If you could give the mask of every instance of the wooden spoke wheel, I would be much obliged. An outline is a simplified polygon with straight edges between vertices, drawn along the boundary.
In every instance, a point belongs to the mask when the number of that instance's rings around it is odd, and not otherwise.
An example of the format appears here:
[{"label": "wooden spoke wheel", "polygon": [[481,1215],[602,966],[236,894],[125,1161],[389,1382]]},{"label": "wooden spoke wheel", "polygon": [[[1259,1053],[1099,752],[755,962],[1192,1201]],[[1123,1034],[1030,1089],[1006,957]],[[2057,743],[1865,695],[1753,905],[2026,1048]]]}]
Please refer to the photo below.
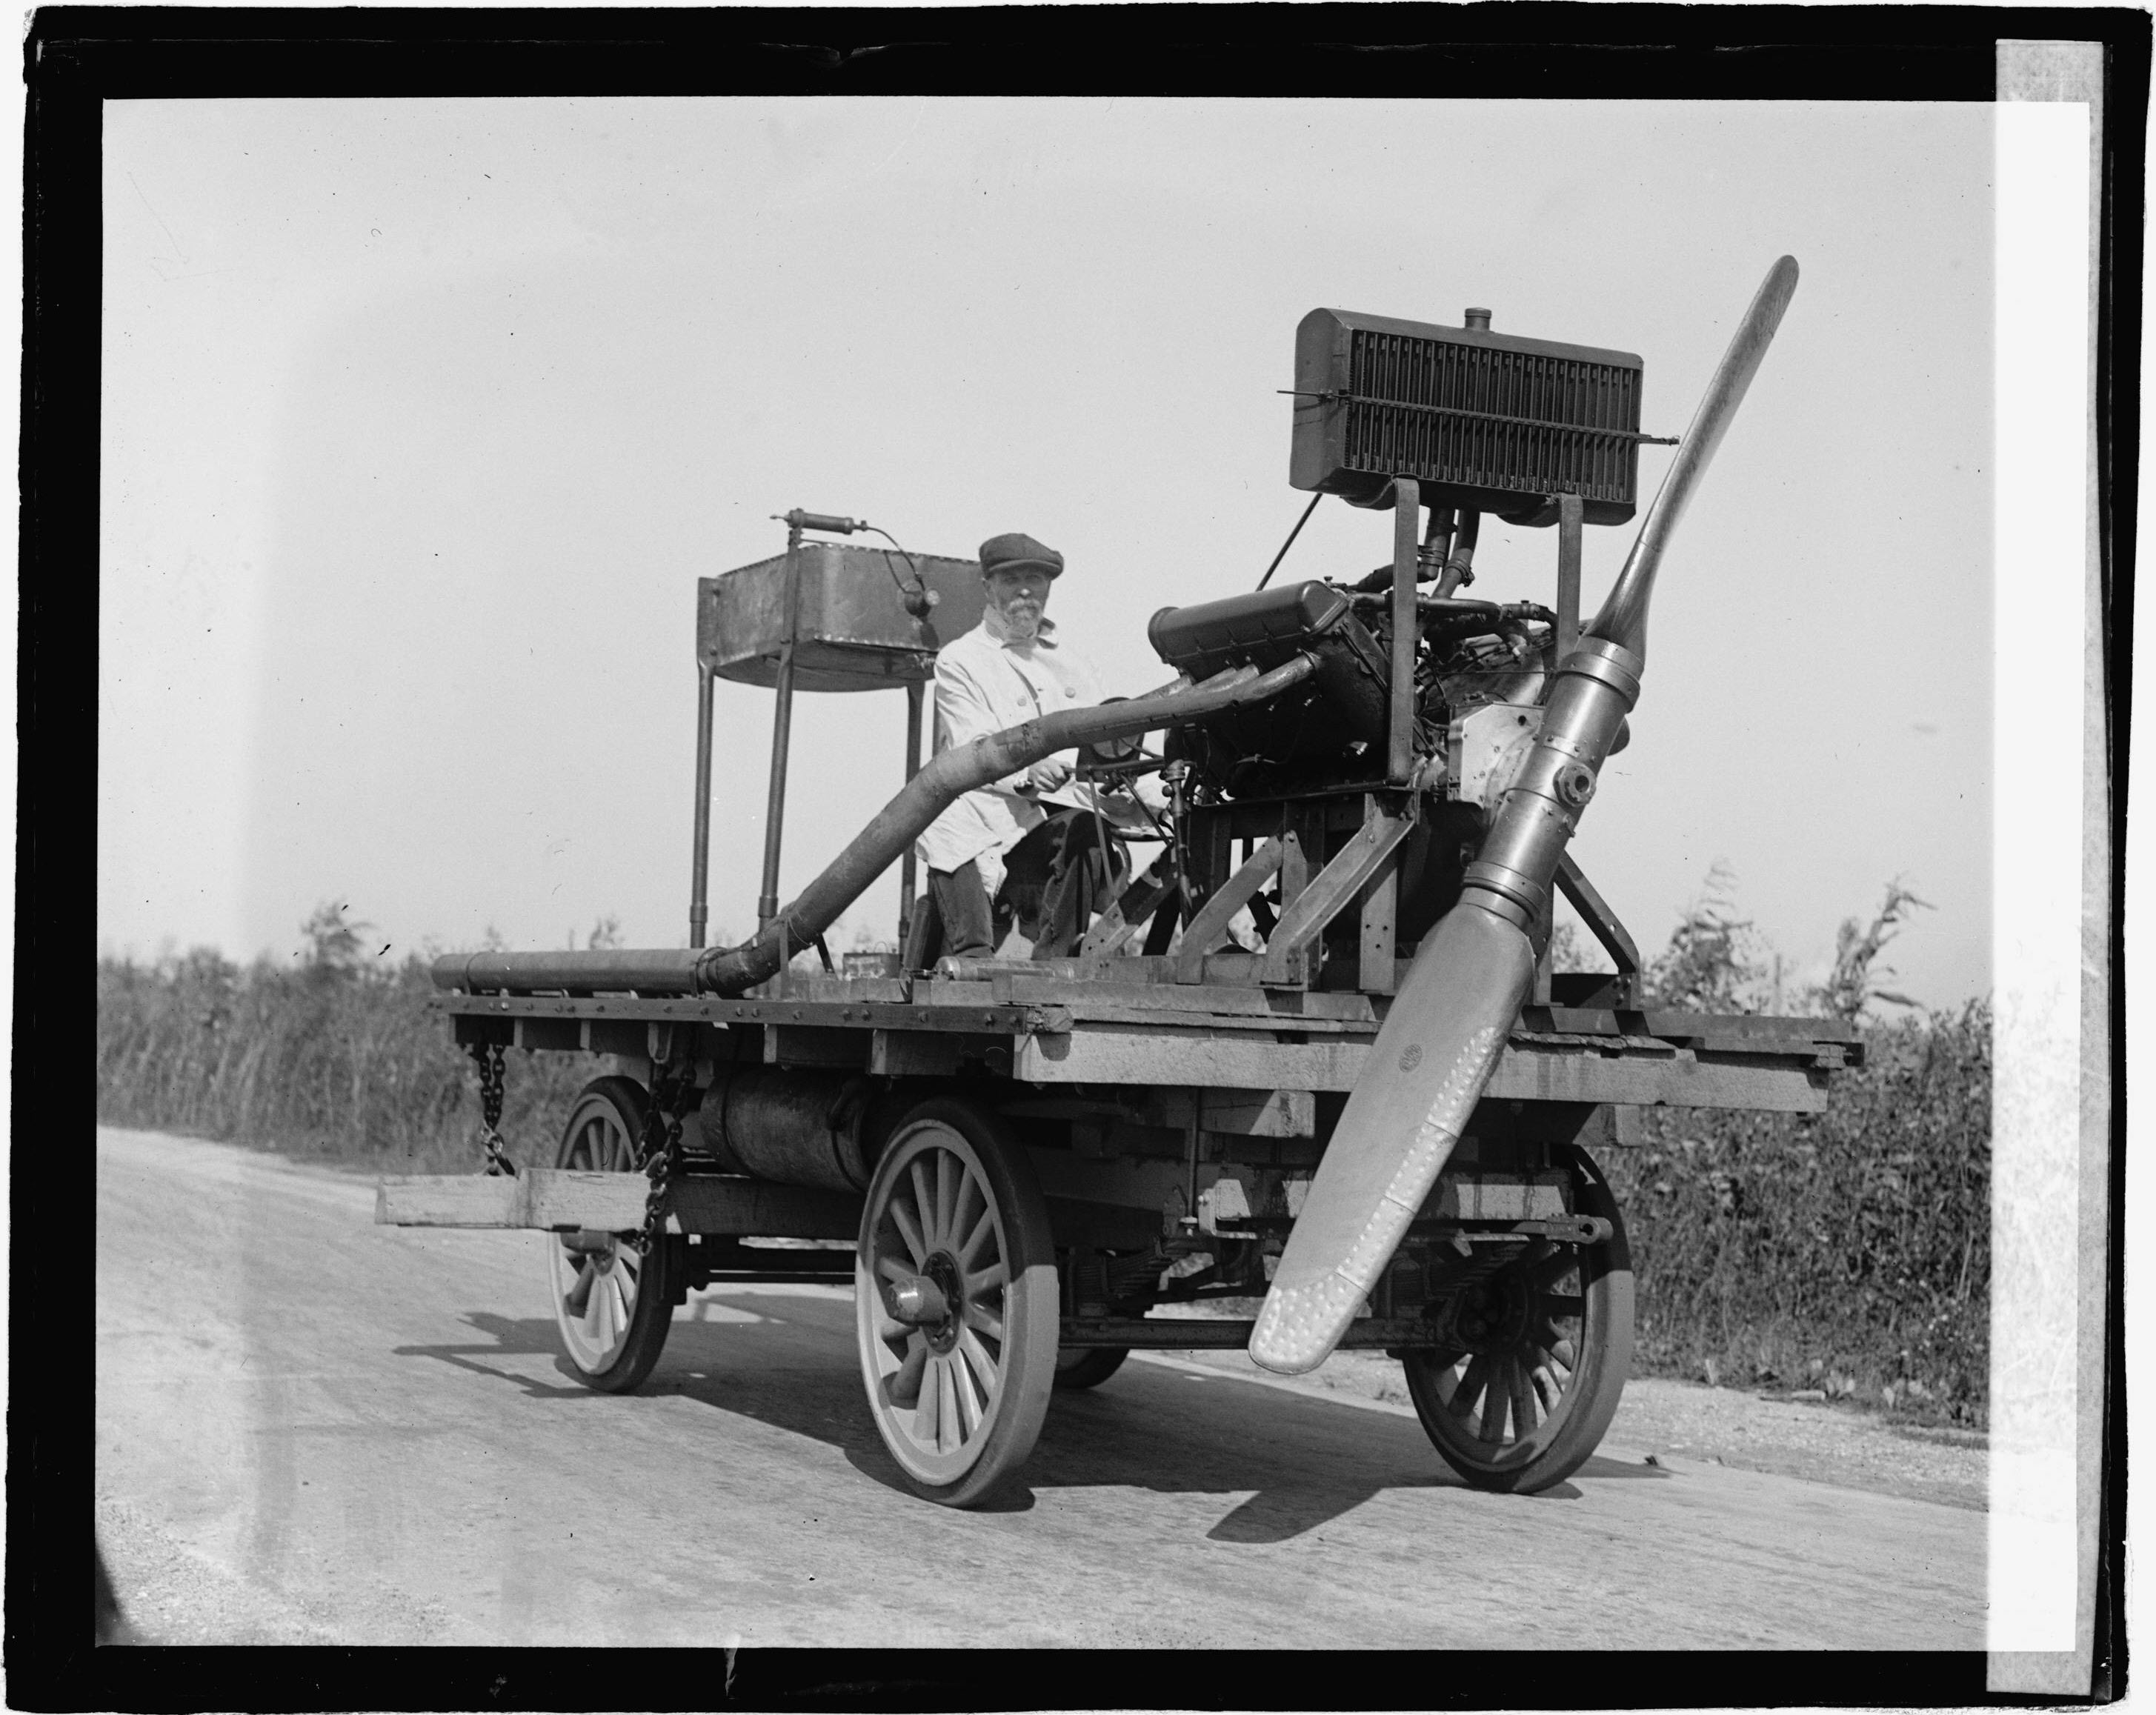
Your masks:
[{"label": "wooden spoke wheel", "polygon": [[1060,1353],[1052,1384],[1056,1390],[1079,1390],[1097,1386],[1117,1372],[1129,1355],[1129,1348],[1078,1348]]},{"label": "wooden spoke wheel", "polygon": [[1633,1332],[1634,1275],[1614,1196],[1584,1151],[1568,1146],[1559,1160],[1573,1172],[1576,1212],[1610,1220],[1612,1237],[1598,1245],[1539,1244],[1466,1289],[1449,1322],[1446,1344],[1403,1356],[1409,1394],[1424,1427],[1443,1458],[1473,1487],[1494,1492],[1533,1492],[1563,1481],[1591,1456],[1616,1411],[1629,1367]]},{"label": "wooden spoke wheel", "polygon": [[1044,1420],[1056,1368],[1060,1295],[1046,1210],[1029,1159],[992,1118],[957,1101],[939,1100],[915,1110],[887,1144],[866,1194],[856,1262],[856,1321],[864,1380],[875,1425],[909,1486],[923,1497],[954,1507],[978,1504],[1031,1453]]},{"label": "wooden spoke wheel", "polygon": [[[648,1258],[639,1252],[634,1240],[604,1233],[562,1235],[549,1243],[549,1267],[556,1317],[567,1357],[587,1384],[606,1392],[630,1392],[647,1378],[663,1350],[671,1320],[672,1248],[662,1237]],[[560,1168],[637,1173],[647,1101],[644,1091],[631,1078],[608,1076],[588,1084],[572,1106],[556,1162]]]}]

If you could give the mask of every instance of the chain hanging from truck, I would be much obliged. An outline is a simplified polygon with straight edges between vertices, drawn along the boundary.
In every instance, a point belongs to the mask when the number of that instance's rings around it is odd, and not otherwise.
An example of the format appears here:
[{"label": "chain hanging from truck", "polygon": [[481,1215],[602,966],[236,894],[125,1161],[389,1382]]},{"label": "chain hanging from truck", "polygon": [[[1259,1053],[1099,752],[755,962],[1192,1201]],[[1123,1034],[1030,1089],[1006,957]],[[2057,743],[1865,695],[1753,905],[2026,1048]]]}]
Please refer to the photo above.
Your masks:
[{"label": "chain hanging from truck", "polygon": [[479,1071],[481,1101],[481,1142],[487,1158],[486,1175],[517,1177],[517,1170],[507,1154],[498,1128],[502,1113],[505,1091],[504,1049],[501,1043],[473,1042],[469,1050]]},{"label": "chain hanging from truck", "polygon": [[645,1110],[639,1167],[649,1179],[643,1227],[635,1242],[640,1254],[648,1257],[663,1237],[670,1180],[681,1167],[681,1140],[685,1116],[696,1088],[693,1062],[683,1065],[678,1074],[654,1061],[649,1101]]}]

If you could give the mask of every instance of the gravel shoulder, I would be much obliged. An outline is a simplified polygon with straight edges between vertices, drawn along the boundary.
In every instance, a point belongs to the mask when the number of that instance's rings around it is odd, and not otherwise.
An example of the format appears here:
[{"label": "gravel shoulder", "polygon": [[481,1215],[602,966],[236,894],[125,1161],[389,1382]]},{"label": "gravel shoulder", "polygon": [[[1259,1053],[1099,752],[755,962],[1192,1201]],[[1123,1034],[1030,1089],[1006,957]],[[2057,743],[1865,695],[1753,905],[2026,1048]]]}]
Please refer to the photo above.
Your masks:
[{"label": "gravel shoulder", "polygon": [[[1709,1464],[1791,1476],[1839,1487],[1984,1511],[1988,1455],[1981,1436],[1916,1429],[1861,1408],[1794,1401],[1669,1379],[1636,1377],[1628,1382],[1621,1406],[1600,1451],[1602,1457],[1672,1465]],[[1339,1352],[1306,1378],[1281,1378],[1260,1371],[1242,1351],[1133,1354],[1135,1358],[1227,1373],[1268,1385],[1413,1415],[1399,1363],[1376,1353]]]}]

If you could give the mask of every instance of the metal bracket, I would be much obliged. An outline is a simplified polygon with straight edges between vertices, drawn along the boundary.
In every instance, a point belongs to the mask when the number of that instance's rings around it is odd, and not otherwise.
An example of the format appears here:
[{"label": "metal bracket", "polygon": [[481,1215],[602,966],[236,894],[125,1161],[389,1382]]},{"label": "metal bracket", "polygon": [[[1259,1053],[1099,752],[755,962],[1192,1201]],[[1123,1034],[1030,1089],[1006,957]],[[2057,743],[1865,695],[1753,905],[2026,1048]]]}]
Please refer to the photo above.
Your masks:
[{"label": "metal bracket", "polygon": [[1415,762],[1414,746],[1415,706],[1414,665],[1419,635],[1415,586],[1420,536],[1419,485],[1411,478],[1396,477],[1394,482],[1395,520],[1394,561],[1391,593],[1391,659],[1387,778],[1395,787],[1404,787],[1412,777]]},{"label": "metal bracket", "polygon": [[1625,1005],[1635,1005],[1639,999],[1639,981],[1641,967],[1638,948],[1623,925],[1568,852],[1560,855],[1554,879],[1557,886],[1615,963],[1620,1000]]},{"label": "metal bracket", "polygon": [[1558,498],[1558,569],[1554,637],[1556,660],[1559,664],[1569,657],[1578,641],[1582,569],[1584,501],[1578,494],[1565,494]]},{"label": "metal bracket", "polygon": [[1515,1242],[1522,1238],[1540,1238],[1588,1245],[1607,1243],[1614,1230],[1611,1221],[1600,1216],[1573,1215],[1521,1220],[1500,1226],[1471,1228],[1445,1222],[1413,1223],[1409,1231],[1416,1236],[1435,1236],[1450,1244],[1464,1255],[1472,1245]]},{"label": "metal bracket", "polygon": [[647,1023],[647,1057],[651,1063],[654,1079],[662,1069],[671,1065],[676,1057],[677,1032],[683,1027],[675,1021],[651,1020]]}]

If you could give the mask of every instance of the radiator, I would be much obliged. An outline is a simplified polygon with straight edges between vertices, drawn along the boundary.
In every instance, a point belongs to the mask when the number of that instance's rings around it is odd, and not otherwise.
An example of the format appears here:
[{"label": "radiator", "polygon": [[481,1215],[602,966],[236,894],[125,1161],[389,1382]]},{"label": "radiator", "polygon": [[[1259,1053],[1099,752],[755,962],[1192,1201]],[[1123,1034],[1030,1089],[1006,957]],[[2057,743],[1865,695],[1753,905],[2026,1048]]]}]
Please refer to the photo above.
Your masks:
[{"label": "radiator", "polygon": [[1635,354],[1322,308],[1307,314],[1297,329],[1291,483],[1298,489],[1336,494],[1363,505],[1380,501],[1392,476],[1412,477],[1422,485],[1424,505],[1469,506],[1519,523],[1553,523],[1558,495],[1579,495],[1587,522],[1616,525],[1635,512],[1642,363]]}]

